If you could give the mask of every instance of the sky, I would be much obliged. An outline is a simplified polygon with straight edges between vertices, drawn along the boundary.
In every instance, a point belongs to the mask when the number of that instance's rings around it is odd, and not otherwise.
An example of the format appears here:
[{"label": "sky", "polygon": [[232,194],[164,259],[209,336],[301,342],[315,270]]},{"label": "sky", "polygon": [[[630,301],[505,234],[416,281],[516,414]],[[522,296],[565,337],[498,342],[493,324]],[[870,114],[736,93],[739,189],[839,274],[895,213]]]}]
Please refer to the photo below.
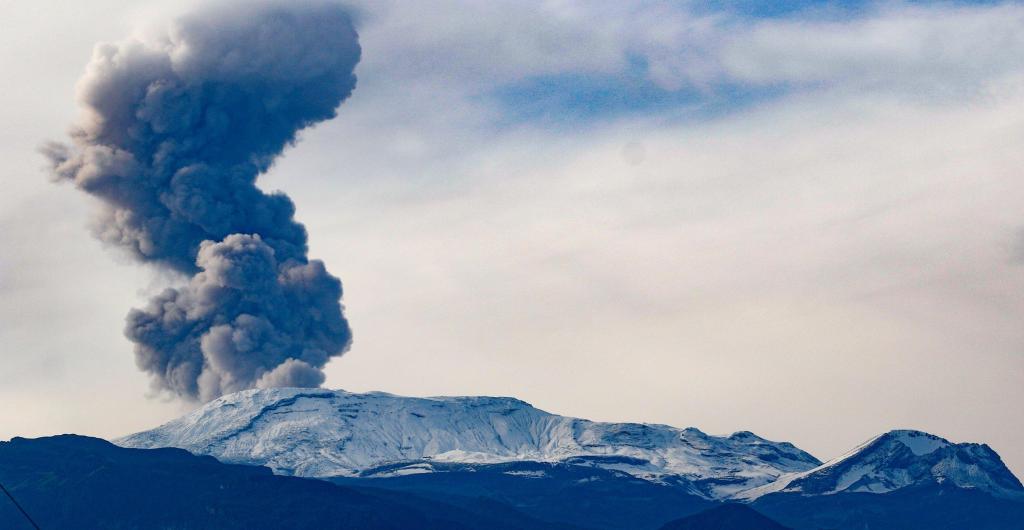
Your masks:
[{"label": "sky", "polygon": [[[349,2],[363,51],[356,89],[334,119],[307,131],[259,181],[263,189],[287,191],[310,235],[311,254],[342,279],[353,349],[326,365],[326,387],[358,391],[381,390],[404,395],[511,395],[551,412],[596,420],[662,423],[723,434],[743,430],[794,443],[822,459],[833,458],[878,433],[901,427],[992,446],[1019,477],[1024,471],[1024,149],[1024,4],[991,2],[777,2],[382,1]],[[181,279],[139,264],[94,240],[86,226],[98,204],[70,186],[52,183],[37,148],[47,140],[62,139],[77,114],[73,89],[96,44],[154,30],[199,2],[3,0],[0,4],[0,161],[0,438],[72,432],[110,438],[150,428],[186,412],[190,406],[153,391],[123,334],[126,311]]]}]

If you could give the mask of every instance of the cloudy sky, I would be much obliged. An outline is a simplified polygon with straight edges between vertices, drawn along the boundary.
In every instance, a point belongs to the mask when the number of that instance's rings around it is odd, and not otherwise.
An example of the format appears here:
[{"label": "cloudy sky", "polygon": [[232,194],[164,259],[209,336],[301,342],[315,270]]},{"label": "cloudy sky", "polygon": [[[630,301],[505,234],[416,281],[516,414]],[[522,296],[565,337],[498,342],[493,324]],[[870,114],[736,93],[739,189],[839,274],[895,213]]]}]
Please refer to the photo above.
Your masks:
[{"label": "cloudy sky", "polygon": [[[744,430],[795,443],[824,460],[892,427],[923,429],[957,441],[986,442],[1020,475],[1024,472],[1024,51],[1024,4],[989,2],[914,3],[721,1],[713,2],[350,2],[363,48],[356,90],[335,119],[308,131],[260,181],[264,189],[287,191],[310,232],[311,252],[344,281],[346,311],[356,338],[350,352],[328,364],[326,387],[416,395],[511,394],[552,412],[598,420],[658,422],[722,433]],[[112,437],[155,426],[182,413],[188,406],[152,392],[122,333],[126,311],[178,279],[138,265],[92,238],[86,226],[97,204],[76,190],[50,182],[36,148],[46,140],[62,138],[77,114],[73,91],[95,44],[153,30],[191,7],[182,2],[8,0],[0,3],[0,161],[0,438],[70,432]]]}]

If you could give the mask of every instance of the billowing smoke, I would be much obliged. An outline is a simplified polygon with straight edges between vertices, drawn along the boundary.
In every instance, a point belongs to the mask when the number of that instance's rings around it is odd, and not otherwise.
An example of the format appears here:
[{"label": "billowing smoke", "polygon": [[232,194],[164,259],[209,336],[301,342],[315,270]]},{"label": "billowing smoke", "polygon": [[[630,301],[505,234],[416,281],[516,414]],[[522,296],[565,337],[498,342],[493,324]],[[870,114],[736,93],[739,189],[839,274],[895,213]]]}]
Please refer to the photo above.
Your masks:
[{"label": "billowing smoke", "polygon": [[178,20],[160,38],[99,45],[77,90],[84,117],[72,128],[70,145],[51,144],[44,148],[57,177],[102,200],[102,210],[93,228],[101,240],[123,248],[142,261],[190,276],[187,285],[167,290],[152,299],[146,308],[129,312],[125,334],[134,342],[137,366],[153,375],[154,385],[184,398],[205,401],[239,389],[276,386],[319,386],[324,381],[323,365],[348,349],[352,337],[340,303],[342,284],[317,260],[308,260],[306,228],[294,220],[295,206],[285,194],[262,192],[255,183],[303,128],[334,117],[338,106],[356,86],[353,70],[361,55],[357,35],[344,11],[335,6],[285,5],[199,13]]}]

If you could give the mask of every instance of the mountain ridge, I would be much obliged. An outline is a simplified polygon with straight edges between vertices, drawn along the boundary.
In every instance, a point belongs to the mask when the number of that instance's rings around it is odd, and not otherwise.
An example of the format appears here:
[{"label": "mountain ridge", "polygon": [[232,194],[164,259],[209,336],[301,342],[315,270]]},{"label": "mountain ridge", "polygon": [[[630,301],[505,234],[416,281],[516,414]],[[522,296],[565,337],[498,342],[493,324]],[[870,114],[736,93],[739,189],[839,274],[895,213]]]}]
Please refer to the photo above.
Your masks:
[{"label": "mountain ridge", "polygon": [[431,472],[431,462],[494,463],[516,461],[563,462],[622,471],[646,480],[671,483],[708,499],[721,499],[740,491],[768,483],[785,473],[809,470],[821,462],[788,442],[772,442],[743,430],[728,436],[710,436],[693,427],[684,429],[658,424],[596,422],[548,413],[516,398],[486,397],[450,397],[408,398],[382,392],[352,393],[338,390],[284,389],[247,390],[223,397],[163,426],[115,440],[120,446],[145,448],[171,446],[217,457],[226,462],[266,465],[281,474],[311,477],[367,476],[384,467],[391,473]]},{"label": "mountain ridge", "polygon": [[954,443],[935,435],[903,428],[878,435],[843,455],[824,463],[788,442],[772,442],[745,430],[726,436],[710,436],[693,427],[681,428],[658,424],[597,422],[548,413],[516,398],[475,396],[414,398],[382,392],[353,393],[342,390],[279,388],[243,391],[220,398],[162,426],[114,440],[118,445],[141,448],[176,447],[216,457],[225,462],[265,465],[278,474],[317,478],[345,477],[378,478],[451,471],[451,464],[478,465],[530,461],[594,467],[673,487],[707,500],[751,502],[772,494],[829,495],[840,493],[885,493],[916,486],[939,485],[978,490],[1000,498],[1024,498],[1024,487],[991,448],[984,444]]}]

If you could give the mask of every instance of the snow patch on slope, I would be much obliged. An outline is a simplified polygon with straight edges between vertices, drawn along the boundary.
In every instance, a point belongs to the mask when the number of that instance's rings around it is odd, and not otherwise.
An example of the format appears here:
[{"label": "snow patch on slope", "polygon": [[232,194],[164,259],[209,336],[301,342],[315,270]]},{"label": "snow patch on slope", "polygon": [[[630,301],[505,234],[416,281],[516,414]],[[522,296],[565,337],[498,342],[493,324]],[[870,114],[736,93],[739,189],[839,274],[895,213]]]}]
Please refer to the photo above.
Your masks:
[{"label": "snow patch on slope", "polygon": [[906,447],[914,454],[918,456],[929,454],[941,448],[947,447],[952,444],[948,441],[937,436],[922,432],[909,430],[892,431],[888,434],[892,439],[902,444]]}]

